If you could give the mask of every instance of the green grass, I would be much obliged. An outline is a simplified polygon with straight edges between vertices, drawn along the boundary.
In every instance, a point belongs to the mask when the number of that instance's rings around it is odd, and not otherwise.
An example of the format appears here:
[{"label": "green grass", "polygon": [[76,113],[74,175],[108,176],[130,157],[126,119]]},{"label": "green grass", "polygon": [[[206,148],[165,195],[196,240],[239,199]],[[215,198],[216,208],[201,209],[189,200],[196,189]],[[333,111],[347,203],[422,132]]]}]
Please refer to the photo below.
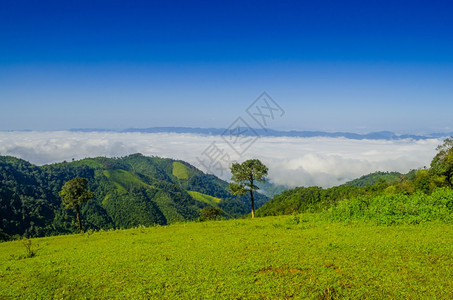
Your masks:
[{"label": "green grass", "polygon": [[149,187],[148,185],[135,176],[129,172],[125,170],[121,169],[116,169],[112,170],[104,170],[103,173],[107,178],[111,179],[117,188],[118,192],[121,194],[126,193],[129,188],[133,187],[138,187],[142,186],[145,187]]},{"label": "green grass", "polygon": [[416,225],[378,226],[368,223],[328,223],[313,215],[291,216],[181,224],[161,227],[141,228],[34,239],[31,244],[37,249],[35,257],[24,258],[25,250],[23,241],[0,243],[0,298],[25,299],[47,298],[92,299],[126,298],[179,299],[283,299],[288,298],[307,299],[384,299],[388,298],[399,299],[452,299],[453,292],[453,225],[433,222]]},{"label": "green grass", "polygon": [[180,162],[175,161],[174,163],[173,161],[173,169],[172,174],[179,179],[187,179],[189,178],[189,174],[186,166]]},{"label": "green grass", "polygon": [[217,205],[221,200],[220,198],[214,197],[209,195],[194,191],[187,191],[192,198],[198,201],[200,201],[208,204],[212,206],[217,207]]}]

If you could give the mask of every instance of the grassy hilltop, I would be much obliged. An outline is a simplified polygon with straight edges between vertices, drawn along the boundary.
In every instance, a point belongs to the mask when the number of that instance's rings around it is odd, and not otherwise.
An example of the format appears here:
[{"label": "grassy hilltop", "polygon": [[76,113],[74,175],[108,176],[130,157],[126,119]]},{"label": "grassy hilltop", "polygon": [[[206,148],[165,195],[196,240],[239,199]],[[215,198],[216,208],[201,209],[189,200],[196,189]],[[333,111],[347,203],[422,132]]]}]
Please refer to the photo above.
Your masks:
[{"label": "grassy hilltop", "polygon": [[182,224],[101,232],[33,239],[32,247],[36,252],[35,256],[27,259],[23,240],[0,243],[0,298],[24,299],[49,298],[89,299],[98,298],[209,299],[216,298],[271,299],[304,298],[319,299],[359,298],[380,299],[386,298],[405,299],[427,298],[436,299],[452,299],[453,292],[453,225],[433,222],[416,225],[378,226],[368,223],[333,223],[322,220],[321,215],[304,214],[296,216],[269,217],[252,220],[235,220]]}]

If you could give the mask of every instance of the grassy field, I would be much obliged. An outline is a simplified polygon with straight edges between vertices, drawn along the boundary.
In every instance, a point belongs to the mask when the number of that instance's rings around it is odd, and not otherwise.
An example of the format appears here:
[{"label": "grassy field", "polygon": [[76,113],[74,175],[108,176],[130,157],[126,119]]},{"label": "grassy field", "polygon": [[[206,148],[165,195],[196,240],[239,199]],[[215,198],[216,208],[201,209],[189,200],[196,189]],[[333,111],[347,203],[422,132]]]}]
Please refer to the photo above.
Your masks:
[{"label": "grassy field", "polygon": [[189,174],[186,166],[180,162],[175,161],[174,163],[173,161],[173,172],[172,170],[173,175],[177,177],[179,179],[187,179],[189,178]]},{"label": "grassy field", "polygon": [[187,191],[189,195],[193,198],[198,201],[204,202],[212,206],[217,206],[217,205],[221,200],[222,199],[218,198],[208,195],[199,192],[193,191]]},{"label": "grassy field", "polygon": [[440,223],[426,223],[415,225],[381,226],[365,223],[329,223],[314,215],[291,216],[181,224],[161,227],[140,228],[35,239],[31,240],[37,255],[25,259],[26,249],[23,241],[0,243],[0,298],[34,299],[39,298],[122,298],[191,299],[209,298],[262,299],[308,298],[313,299],[359,298],[376,299],[453,299],[453,225]]}]

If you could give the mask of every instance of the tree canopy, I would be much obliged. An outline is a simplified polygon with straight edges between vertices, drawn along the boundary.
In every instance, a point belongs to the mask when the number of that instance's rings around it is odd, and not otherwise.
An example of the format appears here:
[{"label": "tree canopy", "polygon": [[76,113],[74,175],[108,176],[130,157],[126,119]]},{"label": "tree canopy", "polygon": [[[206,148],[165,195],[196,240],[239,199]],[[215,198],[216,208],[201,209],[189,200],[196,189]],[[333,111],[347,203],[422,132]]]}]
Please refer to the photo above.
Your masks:
[{"label": "tree canopy", "polygon": [[87,190],[88,180],[85,178],[75,178],[65,183],[60,192],[59,195],[63,199],[63,203],[66,208],[72,209],[76,211],[79,230],[81,233],[83,229],[80,216],[80,209],[79,209],[81,205],[94,197],[93,193]]},{"label": "tree canopy", "polygon": [[233,182],[229,186],[233,194],[241,196],[246,194],[248,192],[250,193],[251,203],[251,214],[253,219],[255,217],[254,198],[253,190],[254,191],[259,189],[259,187],[255,185],[255,182],[264,182],[266,177],[268,174],[268,169],[260,160],[256,159],[250,159],[240,164],[238,163],[233,163],[231,167],[231,171],[232,175],[231,179]]},{"label": "tree canopy", "polygon": [[435,149],[439,151],[438,152],[431,162],[431,173],[436,177],[436,181],[447,186],[451,188],[453,187],[453,138],[447,138],[442,145],[440,145]]}]

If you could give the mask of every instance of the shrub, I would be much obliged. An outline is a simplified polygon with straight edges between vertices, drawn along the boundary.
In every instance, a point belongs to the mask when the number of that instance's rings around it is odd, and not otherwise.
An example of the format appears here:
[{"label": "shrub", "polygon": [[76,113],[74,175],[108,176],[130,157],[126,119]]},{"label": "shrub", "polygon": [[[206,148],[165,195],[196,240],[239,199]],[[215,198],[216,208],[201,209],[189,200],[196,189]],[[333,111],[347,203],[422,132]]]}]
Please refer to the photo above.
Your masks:
[{"label": "shrub", "polygon": [[207,206],[200,211],[201,220],[216,220],[218,216],[219,216],[222,214],[222,210],[221,209],[209,206]]}]

